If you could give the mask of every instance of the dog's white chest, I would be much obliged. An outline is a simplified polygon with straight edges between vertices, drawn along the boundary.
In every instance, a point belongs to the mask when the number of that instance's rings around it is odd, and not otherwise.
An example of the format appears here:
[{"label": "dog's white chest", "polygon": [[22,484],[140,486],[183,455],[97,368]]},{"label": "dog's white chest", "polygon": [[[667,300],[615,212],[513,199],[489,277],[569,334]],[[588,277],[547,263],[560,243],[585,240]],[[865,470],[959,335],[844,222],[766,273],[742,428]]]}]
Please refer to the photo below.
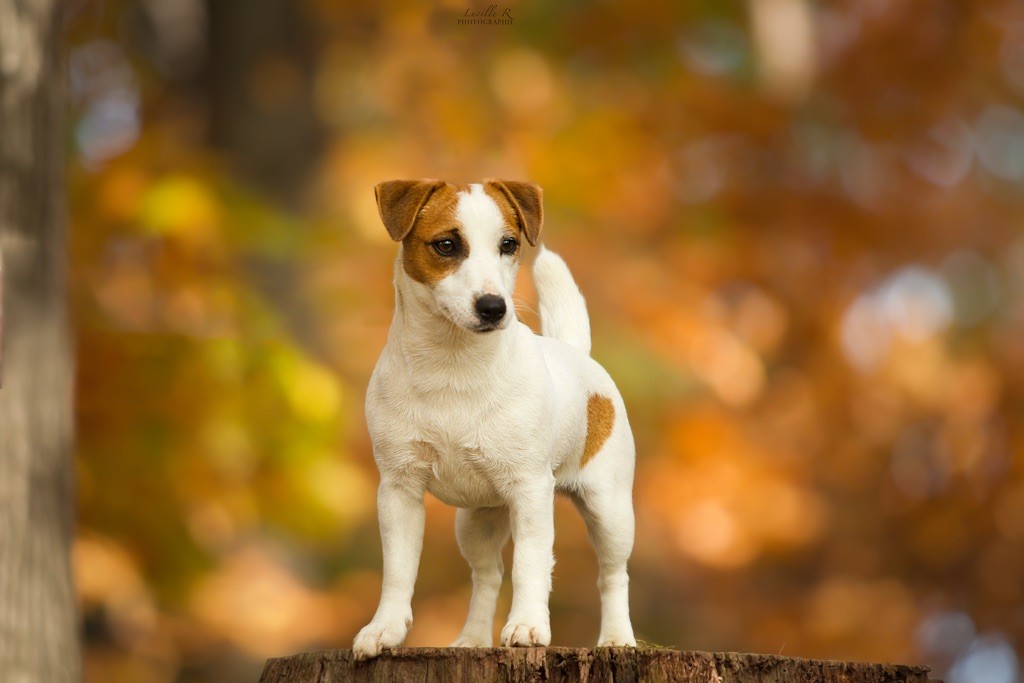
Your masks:
[{"label": "dog's white chest", "polygon": [[472,508],[497,506],[503,504],[486,466],[483,452],[478,448],[447,444],[432,444],[421,441],[418,445],[421,454],[429,463],[431,474],[427,483],[427,490],[444,503],[455,507]]}]

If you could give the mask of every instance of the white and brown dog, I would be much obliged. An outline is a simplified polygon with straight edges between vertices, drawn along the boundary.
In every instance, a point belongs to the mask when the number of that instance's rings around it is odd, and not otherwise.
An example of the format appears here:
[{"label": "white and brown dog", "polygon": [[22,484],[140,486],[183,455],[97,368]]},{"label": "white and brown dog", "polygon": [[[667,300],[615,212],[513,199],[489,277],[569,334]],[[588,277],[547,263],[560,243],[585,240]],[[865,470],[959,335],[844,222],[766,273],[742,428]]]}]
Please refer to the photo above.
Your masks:
[{"label": "white and brown dog", "polygon": [[375,189],[380,216],[392,239],[401,243],[395,265],[396,306],[387,342],[370,381],[366,403],[368,425],[381,478],[378,505],[384,559],[382,597],[372,621],[357,634],[352,648],[361,660],[402,643],[412,622],[411,603],[423,538],[425,491],[457,509],[456,526],[458,545],[472,569],[473,589],[468,618],[454,646],[491,646],[496,602],[503,575],[502,550],[511,533],[514,543],[512,610],[501,634],[502,646],[534,646],[550,644],[549,601],[553,563],[553,498],[556,490],[570,496],[584,517],[600,563],[601,622],[598,646],[635,646],[629,614],[627,563],[635,536],[632,494],[635,449],[622,398],[608,373],[590,357],[590,327],[584,300],[562,258],[541,248],[533,270],[539,296],[543,336],[537,336],[515,317],[512,295],[524,239],[536,247],[542,225],[541,189],[534,184],[492,180],[463,187],[432,179],[381,182]]}]

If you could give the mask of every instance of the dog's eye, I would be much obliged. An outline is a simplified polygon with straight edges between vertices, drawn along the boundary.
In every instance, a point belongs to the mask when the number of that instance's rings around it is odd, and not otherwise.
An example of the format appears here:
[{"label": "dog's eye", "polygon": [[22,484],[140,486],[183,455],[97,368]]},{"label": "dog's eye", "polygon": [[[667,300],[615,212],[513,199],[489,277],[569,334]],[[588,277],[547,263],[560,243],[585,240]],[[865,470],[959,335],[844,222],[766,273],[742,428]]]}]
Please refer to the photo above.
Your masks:
[{"label": "dog's eye", "polygon": [[501,254],[506,255],[514,253],[517,249],[519,245],[518,241],[512,238],[507,237],[502,239],[499,246],[499,250]]},{"label": "dog's eye", "polygon": [[446,256],[452,255],[456,250],[456,244],[454,240],[450,239],[443,239],[432,243],[433,248],[440,254]]}]

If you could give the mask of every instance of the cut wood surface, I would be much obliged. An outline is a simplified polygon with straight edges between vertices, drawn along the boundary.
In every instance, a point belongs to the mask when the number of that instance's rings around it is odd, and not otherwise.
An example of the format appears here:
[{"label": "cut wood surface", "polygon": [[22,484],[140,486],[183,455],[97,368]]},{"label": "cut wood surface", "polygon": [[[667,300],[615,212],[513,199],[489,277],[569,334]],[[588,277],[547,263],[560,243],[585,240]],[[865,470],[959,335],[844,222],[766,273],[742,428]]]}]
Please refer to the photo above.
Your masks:
[{"label": "cut wood surface", "polygon": [[370,661],[354,662],[349,650],[312,652],[268,660],[258,683],[339,683],[343,681],[390,682],[421,681],[431,683],[493,681],[497,682],[654,681],[694,683],[929,683],[928,668],[916,666],[813,660],[770,655],[684,651],[662,648],[398,648]]}]

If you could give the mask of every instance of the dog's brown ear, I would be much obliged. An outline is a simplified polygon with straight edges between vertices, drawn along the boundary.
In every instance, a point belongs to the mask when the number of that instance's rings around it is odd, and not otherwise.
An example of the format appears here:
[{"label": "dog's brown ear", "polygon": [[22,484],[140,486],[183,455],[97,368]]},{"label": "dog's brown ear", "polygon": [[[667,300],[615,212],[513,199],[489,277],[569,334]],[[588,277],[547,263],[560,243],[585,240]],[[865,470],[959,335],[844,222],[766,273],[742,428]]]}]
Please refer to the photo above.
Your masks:
[{"label": "dog's brown ear", "polygon": [[439,180],[422,179],[418,180],[394,180],[381,182],[375,186],[375,195],[379,214],[391,238],[396,241],[402,241],[412,229],[419,213],[430,197],[444,182]]},{"label": "dog's brown ear", "polygon": [[537,246],[543,223],[542,189],[538,185],[524,182],[490,179],[485,181],[486,186],[491,187],[504,194],[510,202],[518,218],[520,229],[531,246]]}]

